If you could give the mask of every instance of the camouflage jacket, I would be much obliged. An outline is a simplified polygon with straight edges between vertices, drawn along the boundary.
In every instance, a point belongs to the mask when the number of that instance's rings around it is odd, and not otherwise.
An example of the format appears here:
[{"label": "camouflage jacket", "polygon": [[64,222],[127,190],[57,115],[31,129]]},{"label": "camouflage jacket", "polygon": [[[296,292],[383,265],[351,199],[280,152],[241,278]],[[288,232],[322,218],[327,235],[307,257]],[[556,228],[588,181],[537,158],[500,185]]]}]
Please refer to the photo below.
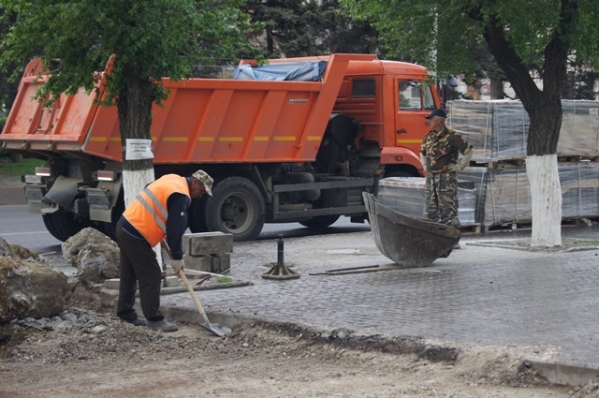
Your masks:
[{"label": "camouflage jacket", "polygon": [[447,127],[439,133],[432,129],[424,138],[421,145],[420,152],[424,155],[428,162],[431,173],[435,174],[448,172],[448,165],[456,163],[460,152],[463,154],[468,152],[473,149],[470,144],[462,138],[460,134],[453,130]]}]

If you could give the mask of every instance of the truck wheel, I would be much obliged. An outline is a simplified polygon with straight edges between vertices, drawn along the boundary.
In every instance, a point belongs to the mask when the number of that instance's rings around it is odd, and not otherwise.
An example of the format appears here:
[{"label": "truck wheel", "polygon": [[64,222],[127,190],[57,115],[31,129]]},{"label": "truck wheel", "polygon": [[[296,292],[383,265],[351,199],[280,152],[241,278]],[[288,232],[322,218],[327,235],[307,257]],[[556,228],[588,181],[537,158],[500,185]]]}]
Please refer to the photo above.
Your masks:
[{"label": "truck wheel", "polygon": [[42,214],[43,222],[50,233],[57,239],[64,242],[65,241],[72,236],[76,234],[85,227],[78,222],[73,218],[73,214],[63,210],[58,210],[57,212]]},{"label": "truck wheel", "polygon": [[329,215],[327,216],[322,216],[314,217],[308,220],[302,221],[301,220],[300,224],[306,227],[313,229],[320,229],[325,228],[335,223],[339,219],[340,215]]},{"label": "truck wheel", "polygon": [[205,196],[199,199],[193,199],[189,208],[188,215],[188,226],[192,233],[200,233],[209,231],[206,219],[206,208],[208,199],[209,198]]},{"label": "truck wheel", "polygon": [[262,230],[265,219],[265,203],[262,195],[256,185],[246,178],[238,177],[231,177],[218,182],[213,189],[213,195],[208,199],[205,213],[208,230],[233,234],[234,241],[245,241],[255,239]]}]

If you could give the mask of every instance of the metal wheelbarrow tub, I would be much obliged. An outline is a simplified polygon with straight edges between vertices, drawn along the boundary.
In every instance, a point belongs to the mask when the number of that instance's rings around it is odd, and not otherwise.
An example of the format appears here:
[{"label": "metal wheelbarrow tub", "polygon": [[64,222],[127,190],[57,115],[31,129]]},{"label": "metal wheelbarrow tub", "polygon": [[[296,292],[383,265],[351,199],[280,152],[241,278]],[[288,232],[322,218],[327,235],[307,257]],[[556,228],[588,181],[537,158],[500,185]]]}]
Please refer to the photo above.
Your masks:
[{"label": "metal wheelbarrow tub", "polygon": [[455,245],[459,242],[461,235],[460,231],[453,227],[407,216],[381,204],[377,200],[372,194],[363,191],[363,197],[368,214],[376,245],[381,253],[398,264],[406,266],[427,266],[440,257],[447,257]]}]

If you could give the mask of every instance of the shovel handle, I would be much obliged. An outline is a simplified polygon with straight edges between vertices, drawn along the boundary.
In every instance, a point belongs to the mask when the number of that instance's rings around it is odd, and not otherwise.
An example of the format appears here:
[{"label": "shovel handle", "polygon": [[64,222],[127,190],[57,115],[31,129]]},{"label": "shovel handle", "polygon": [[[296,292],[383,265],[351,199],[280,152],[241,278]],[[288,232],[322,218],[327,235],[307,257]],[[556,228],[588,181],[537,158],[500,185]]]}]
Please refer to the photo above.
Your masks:
[{"label": "shovel handle", "polygon": [[[195,304],[198,311],[203,318],[205,322],[210,323],[201,304],[195,293],[186,276],[183,269],[181,269],[178,275],[185,285],[187,289]],[[163,238],[162,244],[171,260],[172,260],[172,253],[169,246],[167,242]]]},{"label": "shovel handle", "polygon": [[186,276],[184,272],[184,270],[181,270],[178,275],[181,279],[185,285],[195,304],[198,311],[203,318],[205,322],[209,323],[209,321],[201,304],[195,293]]}]

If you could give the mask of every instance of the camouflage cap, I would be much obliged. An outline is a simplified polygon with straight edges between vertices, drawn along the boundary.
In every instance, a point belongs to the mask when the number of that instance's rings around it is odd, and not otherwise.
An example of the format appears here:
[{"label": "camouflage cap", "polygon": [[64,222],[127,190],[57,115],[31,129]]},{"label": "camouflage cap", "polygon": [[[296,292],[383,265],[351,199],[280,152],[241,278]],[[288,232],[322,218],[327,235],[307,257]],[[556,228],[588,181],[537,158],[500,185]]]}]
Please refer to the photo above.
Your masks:
[{"label": "camouflage cap", "polygon": [[209,174],[202,170],[198,170],[192,174],[192,177],[197,179],[203,184],[207,194],[211,196],[212,196],[212,193],[213,179]]}]

